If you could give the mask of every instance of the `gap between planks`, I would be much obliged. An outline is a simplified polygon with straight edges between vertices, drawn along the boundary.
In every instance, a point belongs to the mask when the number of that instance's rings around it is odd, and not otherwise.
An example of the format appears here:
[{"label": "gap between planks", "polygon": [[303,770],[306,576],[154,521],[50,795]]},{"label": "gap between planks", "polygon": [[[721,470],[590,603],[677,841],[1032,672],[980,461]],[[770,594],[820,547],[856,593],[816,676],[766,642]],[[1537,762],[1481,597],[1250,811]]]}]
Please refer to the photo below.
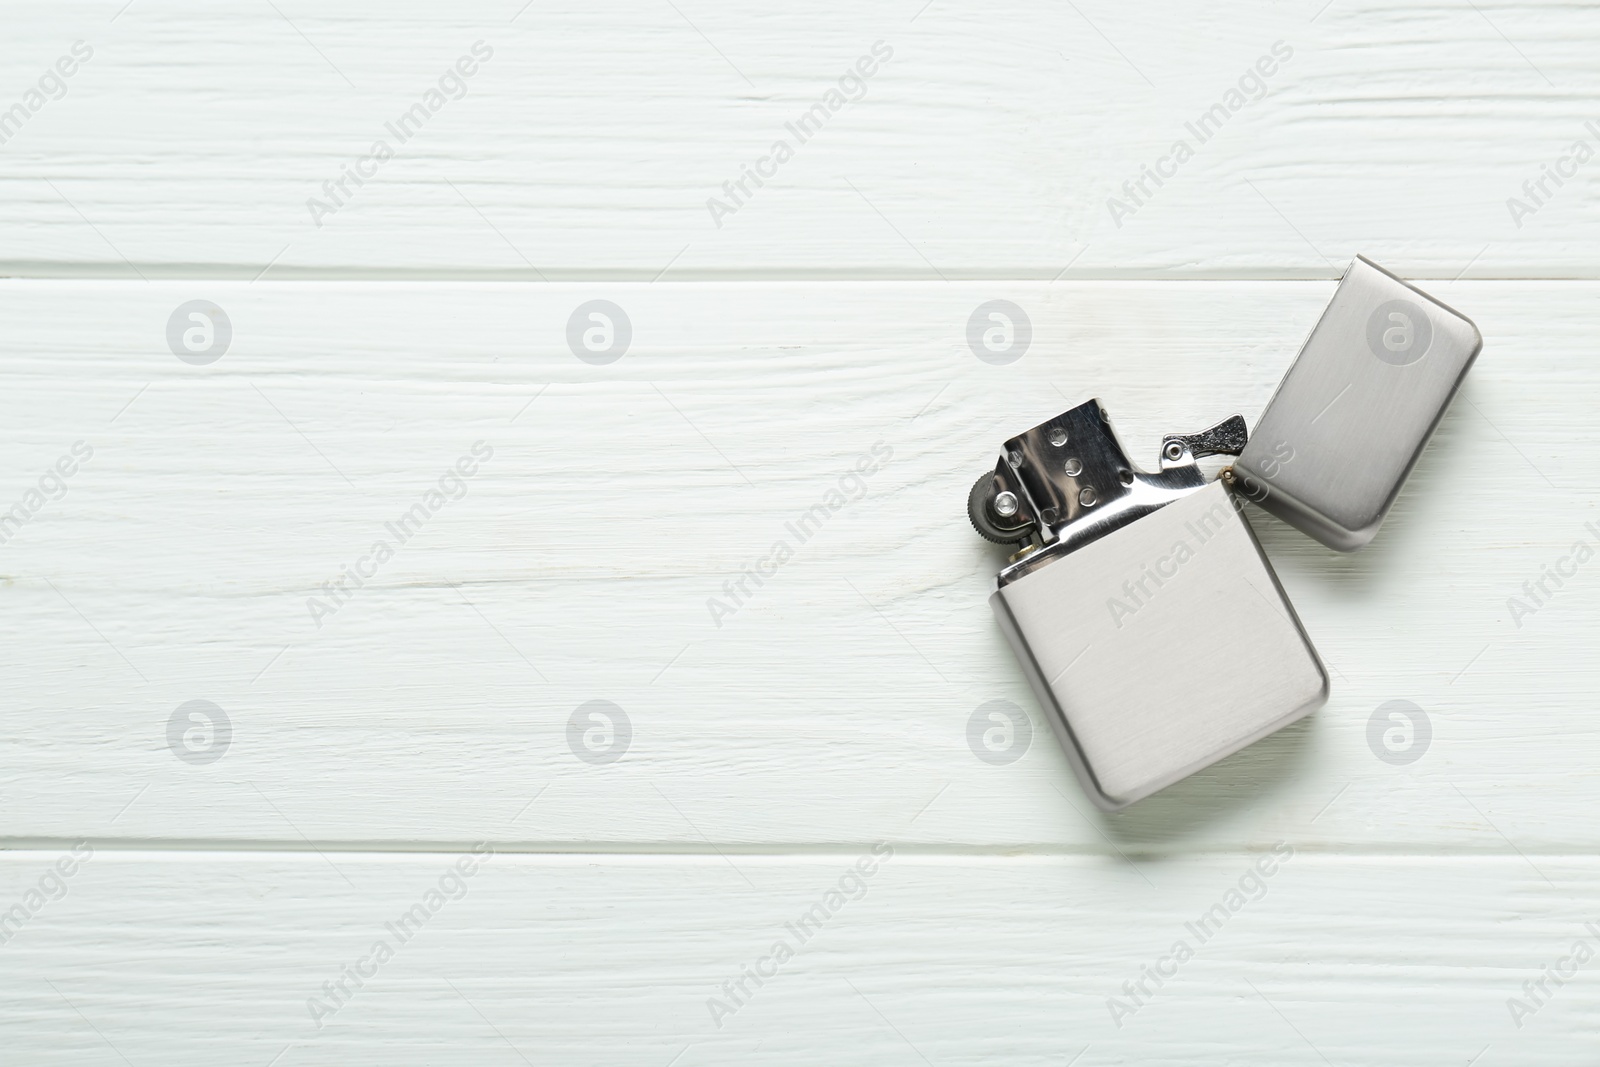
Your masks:
[{"label": "gap between planks", "polygon": [[[1080,270],[974,270],[946,269],[941,272],[906,270],[837,270],[817,268],[765,268],[726,270],[672,270],[665,272],[628,269],[485,269],[296,267],[255,264],[138,264],[137,276],[123,263],[55,263],[0,260],[0,281],[220,281],[441,282],[512,282],[618,284],[669,282],[722,284],[738,282],[905,283],[947,283],[972,282],[1031,284],[1042,282],[1251,282],[1336,281],[1342,276],[1343,264],[1333,268],[1285,268],[1272,271],[1203,269],[1178,271],[1140,268],[1087,268]],[[1587,282],[1600,280],[1600,265],[1587,271],[1490,273],[1470,270],[1471,264],[1455,275],[1411,272],[1403,261],[1388,259],[1379,264],[1408,281],[1434,285],[1459,281],[1550,282]]]},{"label": "gap between planks", "polygon": [[[482,839],[398,842],[354,840],[317,841],[256,839],[106,838],[87,835],[80,837],[0,838],[0,857],[19,860],[33,854],[54,855],[87,839],[98,853],[141,854],[365,854],[377,856],[454,855],[470,849]],[[789,860],[854,858],[877,841],[813,843],[748,843],[705,846],[690,843],[650,842],[494,841],[494,853],[553,859],[590,857],[637,858],[662,860],[717,860],[727,856]],[[1044,843],[1023,846],[892,842],[896,857],[920,858],[928,861],[981,859],[1019,861],[1089,858],[1144,859],[1154,861],[1247,855],[1271,851],[1273,845],[1187,848],[1126,844],[1117,847]],[[1296,855],[1349,859],[1525,860],[1529,857],[1552,860],[1600,861],[1600,854],[1580,845],[1511,848],[1500,846],[1466,847],[1452,843],[1429,848],[1412,843],[1347,845],[1319,843],[1294,844]]]}]

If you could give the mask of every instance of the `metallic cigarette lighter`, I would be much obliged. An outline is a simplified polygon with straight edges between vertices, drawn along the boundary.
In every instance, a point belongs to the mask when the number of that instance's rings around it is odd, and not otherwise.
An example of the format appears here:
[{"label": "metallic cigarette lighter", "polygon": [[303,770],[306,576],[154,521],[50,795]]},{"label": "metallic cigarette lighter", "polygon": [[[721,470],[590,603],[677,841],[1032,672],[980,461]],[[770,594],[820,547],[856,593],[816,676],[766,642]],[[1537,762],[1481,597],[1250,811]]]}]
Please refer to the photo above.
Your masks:
[{"label": "metallic cigarette lighter", "polygon": [[1325,671],[1241,511],[1242,503],[1222,480],[1206,481],[1195,461],[1206,455],[1237,452],[1246,445],[1243,420],[1237,416],[1201,434],[1165,438],[1158,472],[1145,472],[1129,461],[1098,400],[1078,406],[1009,441],[994,472],[978,480],[969,499],[969,513],[980,534],[997,542],[1026,542],[1000,574],[991,604],[1086,793],[1104,810],[1118,810],[1244,747],[1322,705],[1329,691]]},{"label": "metallic cigarette lighter", "polygon": [[[1238,415],[1200,433],[1165,437],[1156,472],[1146,472],[1129,461],[1098,400],[1082,404],[1006,442],[995,471],[980,478],[969,495],[968,514],[982,537],[1019,548],[999,574],[991,604],[1086,793],[1105,811],[1123,808],[1276,731],[1326,702],[1328,677],[1242,511],[1245,497],[1334,549],[1353,551],[1371,540],[1482,345],[1471,321],[1363,258],[1356,258],[1250,436]],[[1221,478],[1207,482],[1196,460],[1216,454],[1238,456]]]},{"label": "metallic cigarette lighter", "polygon": [[1469,319],[1360,256],[1346,271],[1331,301],[1257,423],[1251,441],[1233,465],[1239,489],[1255,503],[1331,548],[1350,552],[1370,542],[1482,346],[1481,334]]}]

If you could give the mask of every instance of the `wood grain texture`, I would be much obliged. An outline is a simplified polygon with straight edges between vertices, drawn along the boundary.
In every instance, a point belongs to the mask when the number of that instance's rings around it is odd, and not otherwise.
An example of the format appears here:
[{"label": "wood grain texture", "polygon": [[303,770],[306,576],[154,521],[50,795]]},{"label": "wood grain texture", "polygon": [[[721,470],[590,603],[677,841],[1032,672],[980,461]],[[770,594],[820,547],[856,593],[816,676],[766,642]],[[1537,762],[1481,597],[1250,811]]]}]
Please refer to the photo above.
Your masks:
[{"label": "wood grain texture", "polygon": [[[1600,14],[1578,2],[1526,4],[1359,0],[1126,7],[1100,2],[821,4],[758,10],[716,2],[386,4],[380,18],[356,4],[215,5],[98,0],[37,7],[9,24],[0,51],[16,100],[78,39],[95,55],[0,148],[0,268],[9,274],[194,275],[481,276],[572,278],[941,277],[1169,276],[1332,277],[1358,251],[1415,277],[1595,277],[1595,162],[1576,163],[1575,141],[1598,147]],[[385,131],[480,40],[494,55],[404,143]],[[788,130],[881,40],[894,55],[804,143]],[[381,140],[398,153],[334,204],[323,190]],[[783,139],[794,155],[734,201],[723,191]],[[1130,194],[1148,165],[1172,176]],[[738,210],[713,219],[714,195]],[[314,221],[313,197],[338,209]],[[1108,207],[1114,195],[1134,209],[1126,218]],[[1194,155],[1174,163],[1178,140]]]},{"label": "wood grain texture", "polygon": [[[7,1064],[718,1064],[1590,1064],[1599,1027],[1589,958],[1562,984],[1549,976],[1599,939],[1600,566],[1572,546],[1599,542],[1596,185],[1600,139],[1600,12],[1575,0],[1113,5],[1102,0],[749,7],[713,2],[206,5],[193,0],[74,0],[7,11],[0,46],[0,354],[6,451],[0,470],[0,609],[8,623],[0,766],[0,1025]],[[1255,511],[1250,517],[1333,677],[1333,700],[1314,716],[1118,816],[1097,815],[1080,793],[984,603],[1001,557],[966,528],[964,495],[1005,436],[1098,394],[1145,463],[1165,432],[1258,413],[1356,252],[1423,283],[1482,327],[1486,350],[1372,547],[1341,557]],[[993,298],[1020,304],[1034,332],[1022,359],[995,367],[968,349],[968,316]],[[581,362],[565,340],[576,308],[599,298],[626,310],[632,344],[609,366]],[[232,341],[216,363],[191,366],[168,348],[174,310],[196,299],[225,309]],[[973,713],[995,699],[1024,708],[1034,737],[1016,763],[984,763],[968,742]],[[778,974],[718,1017],[711,1003],[818,905],[831,914]],[[1385,763],[1373,716],[1393,699],[1417,704],[1432,730],[1420,760]],[[615,763],[590,763],[573,713],[595,699],[626,709],[629,744]],[[213,763],[179,759],[185,704],[225,708],[233,732]],[[396,951],[344,1004],[327,991],[383,937]],[[1196,952],[1142,1004],[1128,991],[1182,939]],[[750,597],[726,589],[783,538],[795,551]],[[860,99],[830,111],[827,93],[880,42]],[[383,539],[396,547],[348,597],[332,588]],[[759,185],[728,191],[781,140],[794,152]],[[836,491],[852,498],[802,539],[790,527]],[[448,865],[483,841],[496,853],[458,887]],[[895,849],[859,887],[849,871],[883,841]],[[421,905],[427,919],[404,943],[386,926]],[[50,871],[78,841],[95,852],[58,880]],[[402,539],[389,527],[421,504],[427,519]]]},{"label": "wood grain texture", "polygon": [[[1600,943],[1600,883],[1594,857],[1540,857],[1542,876],[1519,857],[1417,857],[1238,854],[1129,865],[1113,857],[944,858],[897,851],[885,860],[864,849],[816,856],[650,857],[493,856],[469,878],[450,879],[451,854],[409,857],[96,852],[0,951],[8,1062],[39,1064],[439,1064],[887,1063],[1088,1065],[1389,1064],[1584,1065],[1593,1061],[1595,962],[1574,964],[1574,945]],[[33,889],[56,853],[12,853],[0,863],[0,901]],[[1113,1015],[1107,1003],[1156,965],[1170,974],[1131,1014]],[[1507,1002],[1541,979],[1550,995],[1517,1026]],[[758,965],[769,977],[733,1004],[721,987]],[[368,977],[337,1004],[322,988],[359,964]],[[388,926],[420,904],[435,909],[402,940]],[[1557,964],[1570,973],[1558,988],[1544,974]],[[1193,958],[1162,963],[1183,940]],[[776,943],[799,950],[777,966]]]},{"label": "wood grain texture", "polygon": [[[1152,464],[1160,435],[1241,411],[1252,423],[1331,291],[1330,282],[687,285],[34,282],[0,286],[13,458],[0,500],[15,501],[78,439],[95,449],[66,492],[3,546],[13,641],[3,763],[10,838],[379,843],[487,840],[529,849],[814,846],[886,838],[959,848],[1164,852],[1254,846],[1289,835],[1307,847],[1552,852],[1594,849],[1597,572],[1582,566],[1536,614],[1514,619],[1507,606],[1595,522],[1595,285],[1465,282],[1436,288],[1482,327],[1486,350],[1373,547],[1340,557],[1257,512],[1251,518],[1334,678],[1333,701],[1313,718],[1115,818],[1089,812],[985,604],[1001,558],[967,528],[964,493],[1005,437],[1093,394],[1105,400],[1133,454]],[[309,605],[479,440],[494,448],[459,500],[447,505],[335,613],[314,621]],[[219,301],[233,321],[233,347],[211,367],[189,367],[166,350],[166,317],[197,295]],[[980,363],[964,341],[970,311],[994,296],[1016,300],[1034,322],[1033,347],[1009,367]],[[566,349],[565,323],[575,306],[597,297],[628,309],[634,345],[618,363],[591,367]],[[1036,717],[1033,747],[1010,767],[980,762],[966,738],[972,712],[991,699],[1010,699]],[[167,750],[168,716],[194,698],[217,702],[235,727],[224,759],[191,767]],[[1368,745],[1369,718],[1391,699],[1413,700],[1432,718],[1433,746],[1408,768],[1382,763]],[[631,748],[610,766],[579,761],[566,735],[573,710],[592,699],[614,700],[632,720]],[[878,442],[893,455],[804,545],[788,529]],[[783,537],[795,554],[730,617],[714,619],[707,602]]]}]

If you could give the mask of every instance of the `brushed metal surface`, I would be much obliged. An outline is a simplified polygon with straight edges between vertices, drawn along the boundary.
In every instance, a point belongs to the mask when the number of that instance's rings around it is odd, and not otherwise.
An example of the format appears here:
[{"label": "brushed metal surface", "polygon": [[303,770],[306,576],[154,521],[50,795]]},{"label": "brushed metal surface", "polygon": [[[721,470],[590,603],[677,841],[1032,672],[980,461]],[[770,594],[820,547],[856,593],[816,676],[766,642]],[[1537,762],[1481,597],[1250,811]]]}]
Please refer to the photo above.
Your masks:
[{"label": "brushed metal surface", "polygon": [[1254,742],[1320,706],[1328,696],[1328,677],[1229,489],[1215,481],[1108,536],[1073,551],[997,590],[990,601],[1086,792],[1105,811],[1124,807]]},{"label": "brushed metal surface", "polygon": [[1481,335],[1470,320],[1359,256],[1350,266],[1328,306],[1268,404],[1234,470],[1244,496],[1332,548],[1350,552],[1370,542],[1481,347]]}]

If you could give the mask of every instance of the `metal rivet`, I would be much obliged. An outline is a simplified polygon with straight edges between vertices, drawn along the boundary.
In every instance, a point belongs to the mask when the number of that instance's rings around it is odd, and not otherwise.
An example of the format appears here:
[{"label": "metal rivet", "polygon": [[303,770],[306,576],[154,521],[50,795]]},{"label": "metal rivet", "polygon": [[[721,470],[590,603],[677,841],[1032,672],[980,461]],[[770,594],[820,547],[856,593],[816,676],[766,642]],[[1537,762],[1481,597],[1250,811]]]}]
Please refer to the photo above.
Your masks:
[{"label": "metal rivet", "polygon": [[1168,459],[1173,460],[1178,460],[1184,455],[1184,449],[1181,443],[1175,441],[1167,444],[1165,448],[1165,453]]},{"label": "metal rivet", "polygon": [[1067,476],[1071,477],[1075,477],[1081,474],[1083,468],[1080,460],[1076,458],[1072,458],[1067,460],[1064,466],[1064,471]]},{"label": "metal rivet", "polygon": [[1022,454],[1018,451],[1011,451],[1008,458],[1010,466],[1014,468],[1018,468],[1022,465],[1023,459]]},{"label": "metal rivet", "polygon": [[1087,507],[1093,506],[1097,501],[1097,495],[1094,489],[1090,487],[1081,488],[1078,498],[1081,505]]},{"label": "metal rivet", "polygon": [[1004,491],[997,495],[994,501],[994,509],[998,515],[1008,518],[1014,516],[1018,510],[1018,500],[1015,494],[1009,491]]},{"label": "metal rivet", "polygon": [[1057,428],[1052,430],[1049,435],[1049,440],[1052,445],[1058,447],[1065,446],[1067,439],[1067,434],[1063,429]]}]

